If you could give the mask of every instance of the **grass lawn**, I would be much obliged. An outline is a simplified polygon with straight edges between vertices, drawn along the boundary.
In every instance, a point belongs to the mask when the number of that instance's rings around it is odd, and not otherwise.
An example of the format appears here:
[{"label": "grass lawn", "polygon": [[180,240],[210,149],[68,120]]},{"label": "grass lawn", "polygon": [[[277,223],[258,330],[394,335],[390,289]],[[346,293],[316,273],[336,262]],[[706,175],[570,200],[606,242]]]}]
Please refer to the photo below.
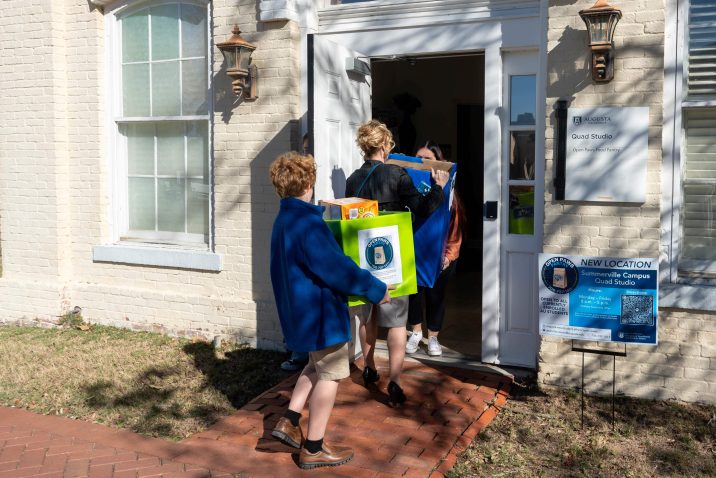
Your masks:
[{"label": "grass lawn", "polygon": [[612,433],[611,414],[611,398],[586,397],[584,430],[580,429],[581,399],[578,392],[549,388],[539,388],[533,383],[516,383],[512,389],[512,395],[503,409],[489,426],[460,457],[448,478],[469,477],[695,477],[716,476],[716,418],[713,407],[673,402],[639,400],[621,397],[616,401],[616,429]]},{"label": "grass lawn", "polygon": [[257,350],[243,346],[214,350],[209,343],[93,325],[89,330],[78,330],[73,328],[49,329],[10,326],[0,327],[0,405],[21,407],[37,413],[62,415],[131,430],[145,435],[174,440],[179,440],[205,429],[219,418],[230,414],[250,400],[287,377],[287,373],[280,370],[280,362],[286,358],[284,353]]},{"label": "grass lawn", "polygon": [[[172,440],[180,440],[204,429],[288,376],[278,367],[286,354],[241,347],[214,349],[207,343],[99,326],[83,330],[72,328],[50,329],[8,326],[0,328],[0,405],[22,407],[38,413],[59,414]],[[462,455],[448,477],[597,477],[716,476],[716,407],[691,404],[618,398],[616,431],[611,430],[611,398],[587,398],[584,430],[580,430],[580,396],[575,392],[535,386],[531,381],[513,384],[511,397],[492,423]]]}]

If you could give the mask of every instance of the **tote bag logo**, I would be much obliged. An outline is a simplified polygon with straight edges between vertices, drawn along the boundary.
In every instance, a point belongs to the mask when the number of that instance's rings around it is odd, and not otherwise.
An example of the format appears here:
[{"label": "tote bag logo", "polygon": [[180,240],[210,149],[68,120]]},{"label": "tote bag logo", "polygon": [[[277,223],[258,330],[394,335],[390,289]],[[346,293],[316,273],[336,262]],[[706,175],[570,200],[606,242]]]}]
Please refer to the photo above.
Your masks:
[{"label": "tote bag logo", "polygon": [[392,244],[386,237],[375,237],[368,242],[365,249],[365,256],[368,263],[372,269],[379,270],[389,268],[393,260],[393,256],[394,256]]},{"label": "tote bag logo", "polygon": [[577,267],[572,261],[564,257],[553,257],[544,264],[541,271],[541,278],[544,285],[551,291],[558,294],[567,294],[575,289],[579,281],[579,276]]}]

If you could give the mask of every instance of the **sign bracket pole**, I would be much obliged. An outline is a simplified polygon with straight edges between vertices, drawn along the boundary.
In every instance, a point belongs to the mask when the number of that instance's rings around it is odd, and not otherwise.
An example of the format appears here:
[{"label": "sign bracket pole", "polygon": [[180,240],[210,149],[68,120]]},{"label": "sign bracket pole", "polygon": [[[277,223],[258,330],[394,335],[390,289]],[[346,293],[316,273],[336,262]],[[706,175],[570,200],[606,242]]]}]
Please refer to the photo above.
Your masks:
[{"label": "sign bracket pole", "polygon": [[584,399],[585,395],[584,377],[585,361],[585,353],[590,353],[598,355],[605,355],[613,357],[612,397],[612,432],[615,428],[615,412],[616,368],[616,357],[627,357],[627,346],[625,342],[624,347],[624,351],[618,351],[595,349],[580,347],[576,347],[573,338],[571,341],[571,352],[582,352],[581,383],[581,429],[584,430],[584,417],[585,403]]}]

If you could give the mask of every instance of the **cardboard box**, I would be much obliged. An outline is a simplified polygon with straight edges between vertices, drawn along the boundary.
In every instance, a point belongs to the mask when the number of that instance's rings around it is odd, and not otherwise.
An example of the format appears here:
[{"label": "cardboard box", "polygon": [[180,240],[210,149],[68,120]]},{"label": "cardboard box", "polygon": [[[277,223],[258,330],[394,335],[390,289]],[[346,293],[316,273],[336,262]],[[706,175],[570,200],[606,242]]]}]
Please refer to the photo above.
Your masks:
[{"label": "cardboard box", "polygon": [[387,163],[397,165],[405,168],[419,192],[425,194],[430,190],[432,182],[431,175],[431,169],[450,172],[450,179],[443,189],[444,199],[441,205],[427,218],[415,218],[413,225],[416,266],[417,284],[426,287],[433,287],[441,271],[442,265],[442,257],[446,243],[450,220],[450,211],[456,172],[456,165],[450,162],[431,160],[395,154],[391,154]]},{"label": "cardboard box", "polygon": [[348,220],[373,217],[378,217],[378,205],[377,201],[351,197],[353,198],[347,198],[324,200],[319,201],[319,204],[325,207],[324,214],[324,219],[337,219]]},{"label": "cardboard box", "polygon": [[[375,217],[347,220],[326,220],[326,224],[333,233],[345,254],[352,258],[360,267],[369,271],[377,278],[390,285],[395,285],[396,289],[389,292],[392,298],[417,293],[416,275],[411,212],[381,212]],[[367,303],[366,299],[359,297],[349,297],[349,306]]]},{"label": "cardboard box", "polygon": [[421,170],[429,172],[431,169],[445,171],[452,173],[456,164],[454,163],[446,161],[441,161],[426,159],[395,154],[390,154],[389,159],[385,162],[388,164],[394,164],[406,168]]}]

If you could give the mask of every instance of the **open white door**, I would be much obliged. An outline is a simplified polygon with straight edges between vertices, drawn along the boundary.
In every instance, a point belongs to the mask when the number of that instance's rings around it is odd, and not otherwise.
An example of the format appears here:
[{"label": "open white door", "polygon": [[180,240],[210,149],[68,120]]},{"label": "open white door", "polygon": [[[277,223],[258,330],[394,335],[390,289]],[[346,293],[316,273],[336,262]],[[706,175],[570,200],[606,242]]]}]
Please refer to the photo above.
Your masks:
[{"label": "open white door", "polygon": [[360,124],[371,119],[371,88],[370,65],[365,56],[344,46],[327,40],[319,35],[308,35],[308,127],[311,146],[318,168],[315,194],[316,200],[344,197],[346,178],[363,164],[362,157],[355,142],[356,132]]},{"label": "open white door", "polygon": [[[310,140],[310,146],[317,164],[317,177],[315,191],[315,200],[344,197],[346,178],[362,165],[363,161],[360,150],[355,143],[357,128],[371,118],[371,88],[370,65],[366,56],[343,46],[327,40],[319,35],[308,35],[307,47],[308,71],[308,132]],[[358,320],[352,316],[353,341],[350,348],[351,357],[357,357],[360,353],[360,344],[358,340]]]}]

